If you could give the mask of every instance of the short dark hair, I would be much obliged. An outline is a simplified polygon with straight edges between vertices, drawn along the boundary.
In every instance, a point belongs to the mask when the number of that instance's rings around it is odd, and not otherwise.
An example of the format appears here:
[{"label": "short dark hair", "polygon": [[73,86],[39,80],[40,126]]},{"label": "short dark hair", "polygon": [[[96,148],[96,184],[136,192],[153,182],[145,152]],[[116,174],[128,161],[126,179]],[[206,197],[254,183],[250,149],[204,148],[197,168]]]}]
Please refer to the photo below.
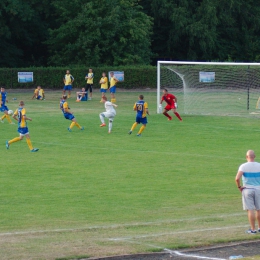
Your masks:
[{"label": "short dark hair", "polygon": [[139,95],[139,97],[142,101],[144,98],[144,96],[143,95]]},{"label": "short dark hair", "polygon": [[164,88],[163,90],[167,92],[168,92],[168,89]]},{"label": "short dark hair", "polygon": [[63,95],[62,97],[63,99],[67,99],[67,95]]}]

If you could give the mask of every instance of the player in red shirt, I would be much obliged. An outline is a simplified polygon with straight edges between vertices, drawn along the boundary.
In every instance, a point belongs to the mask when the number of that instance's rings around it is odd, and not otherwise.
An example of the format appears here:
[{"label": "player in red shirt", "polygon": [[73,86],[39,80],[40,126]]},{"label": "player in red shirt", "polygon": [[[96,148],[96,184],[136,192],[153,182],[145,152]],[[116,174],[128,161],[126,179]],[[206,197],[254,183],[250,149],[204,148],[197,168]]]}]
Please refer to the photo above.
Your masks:
[{"label": "player in red shirt", "polygon": [[162,103],[164,100],[167,104],[164,109],[163,113],[167,118],[168,116],[168,120],[172,120],[172,118],[168,113],[169,110],[173,110],[173,112],[177,118],[181,121],[182,121],[182,119],[179,114],[176,110],[177,106],[177,97],[172,94],[168,93],[168,91],[167,89],[163,89],[163,95],[160,103],[160,107]]}]

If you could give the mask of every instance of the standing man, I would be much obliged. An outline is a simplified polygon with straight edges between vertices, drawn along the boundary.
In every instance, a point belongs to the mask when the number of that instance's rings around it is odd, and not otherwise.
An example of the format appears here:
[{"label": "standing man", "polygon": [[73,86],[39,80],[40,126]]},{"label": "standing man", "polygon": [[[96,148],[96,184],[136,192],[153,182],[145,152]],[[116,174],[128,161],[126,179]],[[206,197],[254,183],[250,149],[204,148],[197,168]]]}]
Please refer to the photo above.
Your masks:
[{"label": "standing man", "polygon": [[116,91],[116,85],[118,81],[118,79],[114,76],[114,72],[110,72],[110,90],[111,98],[111,102],[115,103],[116,101],[115,95]]},{"label": "standing man", "polygon": [[10,115],[9,117],[8,110],[9,110],[7,106],[6,107],[5,103],[8,103],[7,96],[7,94],[4,87],[1,87],[0,94],[0,111],[4,113],[5,114],[1,117],[0,121],[3,123],[4,123],[3,119],[4,121],[5,117],[10,124],[14,124],[11,120]]},{"label": "standing man", "polygon": [[[260,163],[255,162],[255,154],[253,150],[248,150],[246,154],[246,158],[247,162],[241,165],[238,170],[235,180],[236,184],[242,195],[243,210],[247,210],[248,218],[250,226],[250,229],[245,232],[253,235],[257,233],[255,225],[256,219],[258,223],[258,232],[260,232]],[[240,181],[242,177],[242,186]]]},{"label": "standing man", "polygon": [[68,129],[69,132],[71,132],[71,129],[76,125],[80,130],[84,130],[84,127],[82,127],[77,123],[76,119],[73,114],[70,110],[70,109],[67,102],[67,96],[65,95],[63,95],[61,100],[60,103],[60,109],[61,109],[63,113],[65,118],[72,121],[72,122],[69,128]]},{"label": "standing man", "polygon": [[42,86],[39,86],[35,89],[34,94],[32,98],[32,99],[36,98],[38,100],[45,100],[45,96],[44,91],[41,87]]},{"label": "standing man", "polygon": [[94,75],[92,69],[90,68],[88,73],[85,77],[85,78],[87,81],[86,88],[85,88],[88,93],[89,90],[89,93],[88,100],[92,100],[92,95],[93,85],[93,81]]},{"label": "standing man", "polygon": [[172,120],[172,118],[168,113],[169,110],[172,110],[176,117],[181,121],[182,121],[182,119],[177,111],[176,112],[177,106],[177,97],[172,94],[168,93],[168,91],[167,89],[163,89],[163,94],[162,98],[160,102],[160,108],[163,101],[165,101],[167,104],[164,109],[163,113],[167,118],[168,116],[168,120]]},{"label": "standing man", "polygon": [[33,148],[32,144],[31,143],[29,132],[27,125],[27,120],[32,121],[32,119],[26,116],[26,109],[24,108],[24,104],[25,105],[23,101],[20,101],[19,106],[18,110],[17,108],[13,115],[13,118],[18,121],[18,131],[20,135],[20,136],[13,139],[9,141],[6,141],[6,148],[9,149],[9,147],[12,143],[20,141],[24,138],[24,136],[26,137],[26,141],[31,152],[36,152],[40,149],[36,148]]},{"label": "standing man", "polygon": [[129,132],[130,135],[132,132],[138,124],[142,123],[142,125],[137,135],[138,136],[139,136],[140,138],[141,134],[145,128],[147,123],[147,119],[146,115],[149,115],[148,106],[147,102],[143,101],[144,97],[143,95],[139,95],[139,101],[137,101],[134,105],[133,110],[137,112],[136,115],[136,121],[132,126],[131,130]]},{"label": "standing man", "polygon": [[67,70],[65,75],[63,79],[64,85],[63,91],[63,95],[67,94],[66,93],[67,90],[68,92],[68,97],[69,99],[71,95],[72,85],[73,81],[74,83],[74,77],[71,75],[69,70]]},{"label": "standing man", "polygon": [[102,99],[105,95],[106,92],[108,88],[108,77],[107,79],[106,74],[104,71],[102,74],[102,77],[99,82],[101,85],[100,91],[102,95],[101,97],[101,101],[99,102],[103,102]]},{"label": "standing man", "polygon": [[101,100],[102,104],[103,102],[106,110],[106,111],[99,114],[100,119],[102,124],[99,126],[102,127],[106,126],[104,119],[105,117],[109,119],[109,124],[108,133],[110,134],[112,129],[112,125],[114,118],[116,114],[116,110],[113,108],[118,106],[117,105],[112,103],[112,102],[107,101],[107,97],[105,96],[103,96]]}]

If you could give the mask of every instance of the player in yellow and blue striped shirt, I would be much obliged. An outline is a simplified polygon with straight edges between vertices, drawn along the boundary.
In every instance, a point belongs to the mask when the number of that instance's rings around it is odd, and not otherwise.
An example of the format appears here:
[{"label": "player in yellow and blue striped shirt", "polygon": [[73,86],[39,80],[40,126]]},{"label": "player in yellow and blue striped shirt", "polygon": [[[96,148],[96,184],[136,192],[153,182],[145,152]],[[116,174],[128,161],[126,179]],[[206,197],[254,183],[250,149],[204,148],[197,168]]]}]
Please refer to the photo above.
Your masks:
[{"label": "player in yellow and blue striped shirt", "polygon": [[142,125],[137,135],[137,136],[141,136],[142,133],[145,128],[147,123],[147,119],[146,115],[149,115],[148,104],[144,100],[143,101],[144,97],[143,95],[139,95],[139,101],[137,101],[134,105],[133,109],[137,112],[136,117],[136,121],[132,126],[131,131],[130,129],[129,134],[131,134],[137,125],[141,123]]},{"label": "player in yellow and blue striped shirt", "polygon": [[65,75],[63,79],[64,83],[63,94],[64,96],[66,92],[68,89],[68,98],[70,98],[72,88],[72,84],[74,81],[74,77],[71,75],[69,70],[67,70]]},{"label": "player in yellow and blue striped shirt", "polygon": [[32,144],[31,143],[29,132],[27,125],[27,120],[32,121],[32,119],[26,116],[26,109],[24,108],[24,104],[25,105],[23,101],[20,101],[19,106],[18,110],[17,108],[13,115],[13,118],[18,121],[18,131],[20,135],[20,136],[13,139],[9,141],[6,141],[6,148],[9,149],[9,147],[12,143],[17,142],[22,140],[24,136],[26,137],[26,141],[28,145],[31,152],[36,152],[40,149],[36,148],[33,148]]}]

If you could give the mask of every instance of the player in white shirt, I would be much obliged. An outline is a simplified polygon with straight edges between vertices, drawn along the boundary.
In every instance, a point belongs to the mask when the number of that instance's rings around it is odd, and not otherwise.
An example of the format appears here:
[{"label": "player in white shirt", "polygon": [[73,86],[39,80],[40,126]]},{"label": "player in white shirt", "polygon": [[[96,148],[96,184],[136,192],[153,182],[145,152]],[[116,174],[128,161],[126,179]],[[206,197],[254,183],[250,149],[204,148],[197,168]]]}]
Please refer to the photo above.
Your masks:
[{"label": "player in white shirt", "polygon": [[101,100],[102,104],[103,102],[106,110],[106,111],[99,114],[100,119],[102,124],[99,126],[102,127],[106,126],[104,118],[106,118],[105,117],[109,119],[109,122],[108,133],[111,133],[112,127],[112,123],[116,114],[116,110],[113,108],[118,106],[117,105],[112,103],[113,102],[107,101],[107,96],[103,96]]}]

